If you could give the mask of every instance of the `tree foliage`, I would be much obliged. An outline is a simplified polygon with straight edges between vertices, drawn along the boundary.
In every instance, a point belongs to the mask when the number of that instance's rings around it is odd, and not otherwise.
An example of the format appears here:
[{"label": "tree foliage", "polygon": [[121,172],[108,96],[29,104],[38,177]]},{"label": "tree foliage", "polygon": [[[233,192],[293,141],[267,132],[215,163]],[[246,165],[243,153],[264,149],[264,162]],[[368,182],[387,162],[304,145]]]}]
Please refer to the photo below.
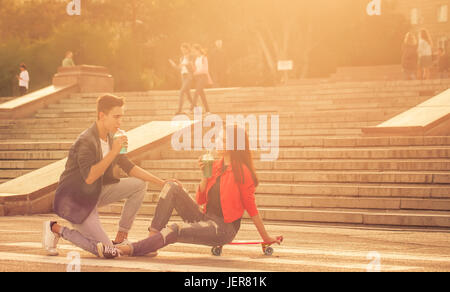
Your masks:
[{"label": "tree foliage", "polygon": [[216,39],[223,40],[227,66],[228,86],[239,86],[275,84],[280,77],[276,69],[277,60],[289,59],[294,61],[295,67],[291,75],[295,78],[326,76],[333,72],[337,66],[376,65],[398,63],[402,36],[408,29],[405,19],[387,7],[382,16],[370,17],[365,14],[365,6],[368,0],[209,0],[102,0],[82,1],[82,16],[67,16],[65,6],[70,1],[50,0],[19,1],[15,0],[0,0],[0,95],[12,95],[17,82],[15,78],[20,62],[26,63],[30,73],[32,90],[48,85],[61,62],[67,49],[73,51],[75,63],[106,66],[114,77],[117,91],[177,88],[180,75],[172,69],[166,60],[179,58],[179,45],[184,42],[198,43],[211,50]]}]

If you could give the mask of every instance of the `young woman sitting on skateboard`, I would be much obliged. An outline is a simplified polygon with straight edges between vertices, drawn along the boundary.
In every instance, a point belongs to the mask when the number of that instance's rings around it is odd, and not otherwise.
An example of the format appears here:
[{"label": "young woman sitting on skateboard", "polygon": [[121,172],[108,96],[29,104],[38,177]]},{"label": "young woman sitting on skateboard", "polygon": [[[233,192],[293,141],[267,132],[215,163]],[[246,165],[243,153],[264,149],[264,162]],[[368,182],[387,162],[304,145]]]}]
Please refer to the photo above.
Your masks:
[{"label": "young woman sitting on skateboard", "polygon": [[[213,163],[211,176],[202,178],[198,188],[195,201],[179,186],[174,183],[167,184],[162,190],[149,231],[151,236],[160,232],[167,224],[172,214],[174,208],[185,222],[170,225],[169,228],[176,231],[176,238],[171,239],[177,242],[215,246],[221,246],[232,242],[240,228],[242,217],[245,209],[252,219],[263,241],[267,243],[281,243],[282,237],[275,238],[269,235],[265,228],[256,206],[254,193],[258,182],[251,155],[248,136],[245,130],[236,126],[228,128],[227,135],[234,131],[234,150],[216,151],[220,158]],[[245,135],[245,149],[240,151],[237,144],[239,135]],[[207,166],[200,158],[198,164],[202,172]]]},{"label": "young woman sitting on skateboard", "polygon": [[[143,256],[155,251],[169,244],[177,242],[213,246],[213,255],[220,255],[221,246],[232,242],[239,231],[244,210],[249,214],[263,241],[266,245],[281,243],[282,237],[273,237],[268,234],[260,216],[255,201],[255,189],[258,183],[251,155],[248,136],[244,129],[235,127],[226,132],[234,133],[234,150],[216,151],[220,159],[213,162],[211,176],[202,178],[198,188],[195,201],[185,192],[180,183],[174,182],[169,182],[165,184],[162,190],[149,231],[149,235],[146,239],[133,243],[128,242],[109,248],[100,242],[86,238],[81,247],[93,253],[106,258],[113,258],[120,255],[135,256]],[[175,209],[184,222],[167,225],[174,209]],[[236,150],[239,142],[239,135],[245,135],[245,150]],[[200,158],[198,164],[202,171],[208,166]],[[216,253],[218,247],[220,251]]]}]

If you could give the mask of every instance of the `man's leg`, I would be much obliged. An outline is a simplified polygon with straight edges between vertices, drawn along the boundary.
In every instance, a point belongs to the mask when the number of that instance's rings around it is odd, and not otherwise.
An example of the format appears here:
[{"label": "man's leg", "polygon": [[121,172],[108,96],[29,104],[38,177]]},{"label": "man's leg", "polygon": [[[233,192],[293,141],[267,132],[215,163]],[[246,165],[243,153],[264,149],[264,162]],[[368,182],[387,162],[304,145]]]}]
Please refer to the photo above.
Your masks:
[{"label": "man's leg", "polygon": [[76,246],[81,248],[97,256],[99,256],[98,250],[97,249],[97,245],[99,241],[92,239],[89,238],[80,233],[79,231],[70,229],[66,227],[61,227],[61,231],[59,233],[60,236],[66,240],[70,242]]},{"label": "man's leg", "polygon": [[141,206],[145,195],[147,191],[147,183],[137,178],[129,177],[131,178],[122,178],[119,183],[105,186],[101,193],[98,205],[100,207],[126,199],[126,201],[124,205],[119,223],[119,230],[115,241],[119,243],[126,239],[129,231],[131,228],[137,213]]},{"label": "man's leg", "polygon": [[[73,224],[74,230],[59,225],[55,222],[48,221],[44,223],[43,237],[46,241],[43,240],[44,247],[49,251],[49,255],[57,255],[55,237],[50,236],[50,233],[58,234],[62,237],[76,246],[81,248],[97,256],[103,256],[105,255],[103,247],[113,248],[112,243],[103,229],[100,223],[97,211],[95,208],[82,224]],[[101,251],[99,251],[99,244],[102,246]],[[53,240],[53,242],[48,243],[48,239]],[[54,248],[54,250],[49,248],[49,247]]]},{"label": "man's leg", "polygon": [[108,244],[106,245],[99,241],[94,239],[89,238],[79,232],[79,231],[70,229],[57,224],[57,222],[49,222],[51,228],[51,232],[55,233],[79,247],[97,256],[110,259],[120,256],[121,251],[115,247],[110,245],[110,241],[108,239]]},{"label": "man's leg", "polygon": [[[112,242],[104,230],[101,224],[98,213],[97,209],[95,208],[82,224],[72,224],[73,228],[82,236],[95,241],[101,242],[107,246],[113,246]],[[69,238],[64,238],[70,241],[76,245],[82,247],[78,243],[78,239],[81,242],[85,241],[85,239],[79,238],[77,234],[73,233]],[[70,229],[65,228],[69,231]]]}]

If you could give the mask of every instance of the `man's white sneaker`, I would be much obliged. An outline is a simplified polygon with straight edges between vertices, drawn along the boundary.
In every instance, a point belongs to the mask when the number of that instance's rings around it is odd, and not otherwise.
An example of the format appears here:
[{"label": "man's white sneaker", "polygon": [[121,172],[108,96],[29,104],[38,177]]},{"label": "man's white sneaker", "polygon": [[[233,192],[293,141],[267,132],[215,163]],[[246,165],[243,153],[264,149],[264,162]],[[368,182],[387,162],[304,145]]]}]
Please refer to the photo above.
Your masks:
[{"label": "man's white sneaker", "polygon": [[59,240],[60,236],[51,231],[51,227],[52,221],[45,221],[43,224],[42,242],[42,246],[46,251],[49,256],[56,256],[59,254],[57,250],[57,244]]}]

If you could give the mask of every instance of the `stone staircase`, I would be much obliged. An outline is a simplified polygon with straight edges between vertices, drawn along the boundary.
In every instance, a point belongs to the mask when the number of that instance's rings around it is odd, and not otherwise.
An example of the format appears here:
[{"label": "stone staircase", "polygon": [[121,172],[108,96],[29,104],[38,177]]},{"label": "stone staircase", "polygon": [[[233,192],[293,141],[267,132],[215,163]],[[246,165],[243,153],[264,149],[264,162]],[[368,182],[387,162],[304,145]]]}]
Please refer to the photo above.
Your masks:
[{"label": "stone staircase", "polygon": [[[265,220],[315,222],[450,227],[450,137],[361,137],[361,128],[378,124],[426,100],[449,87],[450,81],[370,82],[324,82],[275,88],[245,88],[208,92],[207,96],[212,112],[220,115],[225,121],[225,115],[278,114],[280,118],[280,141],[279,160],[272,162],[258,161],[262,151],[255,151],[255,163],[261,183],[257,190],[256,199]],[[0,129],[0,160],[2,179],[6,180],[66,156],[72,141],[95,120],[95,105],[96,95],[84,94],[73,94],[71,98],[38,111],[32,118],[1,122]],[[174,91],[140,93],[124,93],[127,103],[123,129],[128,130],[153,120],[171,120],[178,104],[178,92]],[[176,178],[181,180],[193,196],[201,174],[197,169],[197,158],[203,153],[198,151],[175,151],[168,148],[160,152],[159,159],[145,159],[140,162],[140,166],[163,178]],[[151,217],[158,198],[159,189],[151,185],[139,214]],[[103,208],[101,213],[118,215],[123,207],[120,203]]]},{"label": "stone staircase", "polygon": [[382,80],[400,80],[404,79],[401,64],[395,65],[389,65],[371,66],[349,67],[343,67],[337,68],[336,73],[332,74],[330,78],[337,81],[359,81]]}]

